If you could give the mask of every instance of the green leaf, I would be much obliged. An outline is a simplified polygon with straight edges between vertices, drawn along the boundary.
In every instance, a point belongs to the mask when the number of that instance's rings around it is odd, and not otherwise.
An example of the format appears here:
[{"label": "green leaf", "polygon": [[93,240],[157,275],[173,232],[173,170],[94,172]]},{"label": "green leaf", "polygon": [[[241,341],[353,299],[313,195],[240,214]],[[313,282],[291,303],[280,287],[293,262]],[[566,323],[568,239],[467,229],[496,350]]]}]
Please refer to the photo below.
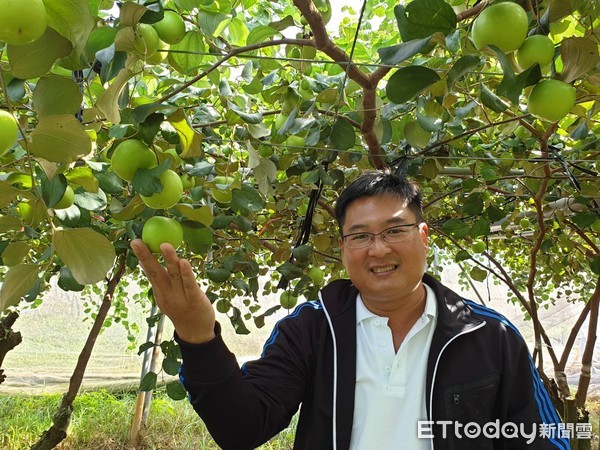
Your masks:
[{"label": "green leaf", "polygon": [[211,174],[214,168],[214,164],[210,163],[206,161],[201,161],[196,163],[192,169],[188,173],[193,176],[198,177],[205,177]]},{"label": "green leaf", "polygon": [[474,280],[480,282],[484,282],[487,277],[488,273],[486,270],[482,269],[479,267],[474,267],[470,272],[470,277]]},{"label": "green leaf", "polygon": [[431,138],[432,134],[426,130],[421,127],[419,123],[415,121],[410,121],[405,124],[404,131],[404,136],[407,143],[413,147],[422,148],[426,146],[429,142]]},{"label": "green leaf", "polygon": [[184,400],[187,396],[187,392],[184,387],[180,381],[174,381],[167,384],[166,387],[167,394],[171,399],[176,400]]},{"label": "green leaf", "polygon": [[205,272],[208,279],[216,283],[221,283],[226,282],[230,275],[230,270],[223,268],[213,268],[211,269],[207,269]]},{"label": "green leaf", "polygon": [[572,221],[580,228],[586,228],[592,225],[595,221],[599,219],[598,214],[588,211],[579,212],[572,216]]},{"label": "green leaf", "polygon": [[462,207],[462,212],[467,215],[472,216],[476,216],[480,214],[483,210],[484,204],[481,193],[472,193],[467,199],[464,203]]},{"label": "green leaf", "polygon": [[156,389],[157,379],[157,374],[153,372],[148,372],[142,379],[140,382],[139,391],[146,392]]},{"label": "green leaf", "polygon": [[227,15],[222,13],[216,13],[208,11],[200,10],[200,11],[197,17],[199,26],[203,33],[208,36],[217,37],[220,35],[230,22],[231,18]]},{"label": "green leaf", "polygon": [[252,124],[257,124],[261,123],[263,119],[263,115],[259,112],[255,113],[246,112],[229,100],[227,100],[227,107],[246,122]]},{"label": "green leaf", "polygon": [[132,180],[132,186],[134,190],[142,195],[147,196],[162,192],[163,186],[160,180],[160,176],[165,172],[170,169],[172,159],[168,158],[159,165],[149,169],[141,168],[136,171]]},{"label": "green leaf", "polygon": [[40,79],[36,85],[33,94],[33,107],[39,117],[50,115],[75,114],[79,112],[82,107],[83,96],[77,84],[70,78],[51,74]]},{"label": "green leaf", "polygon": [[427,158],[421,167],[421,174],[425,177],[429,179],[434,179],[440,172],[442,167],[435,158]]},{"label": "green leaf", "polygon": [[275,29],[268,26],[260,25],[251,30],[248,36],[247,40],[246,45],[251,45],[261,43],[265,41],[278,34],[279,34],[279,31]]},{"label": "green leaf", "polygon": [[179,10],[180,9],[184,11],[190,11],[197,7],[198,5],[198,0],[174,0],[174,2],[177,6]]},{"label": "green leaf", "polygon": [[481,91],[480,98],[484,106],[485,106],[495,112],[500,113],[507,109],[509,105],[503,101],[500,97],[496,96],[486,85],[482,83],[481,86]]},{"label": "green leaf", "polygon": [[593,273],[600,275],[600,256],[595,256],[590,259],[590,267]]},{"label": "green leaf", "polygon": [[171,113],[177,110],[175,106],[159,103],[150,103],[148,104],[141,105],[133,109],[133,116],[135,119],[136,123],[141,124],[145,122],[148,118],[150,116],[159,111],[162,111],[166,113]]},{"label": "green leaf", "polygon": [[96,25],[95,19],[90,10],[88,0],[43,0],[46,10],[49,26],[53,28],[64,37],[69,40],[72,45],[73,50],[69,58],[69,68],[75,70],[87,67],[87,64],[83,64],[81,60],[81,56],[84,50],[90,34]]},{"label": "green leaf", "polygon": [[272,184],[277,178],[277,167],[274,162],[269,159],[260,157],[258,153],[251,145],[249,148],[249,158],[248,167],[252,169],[253,173],[258,184],[259,191],[266,196],[272,194],[273,190]]},{"label": "green leaf", "polygon": [[203,255],[208,253],[212,246],[213,242],[213,238],[211,230],[196,222],[187,220],[182,222],[184,234],[184,239],[192,252],[193,253]]},{"label": "green leaf", "polygon": [[4,208],[12,202],[16,198],[20,191],[4,181],[0,181],[0,208]]},{"label": "green leaf", "polygon": [[291,250],[291,252],[295,259],[299,261],[308,261],[313,252],[311,246],[307,245],[301,245],[297,247],[296,247]]},{"label": "green leaf", "polygon": [[15,78],[8,84],[7,89],[7,94],[9,99],[15,102],[20,102],[24,98],[26,93],[25,88],[25,80],[20,80],[22,79]]},{"label": "green leaf", "polygon": [[561,56],[563,63],[563,70],[561,75],[562,81],[569,83],[575,80],[595,67],[600,61],[600,57],[598,49],[598,42],[589,35],[584,37],[572,37],[564,39],[561,43]]},{"label": "green leaf", "polygon": [[99,12],[100,8],[100,4],[103,3],[103,0],[87,0],[89,5],[90,11],[93,17],[97,16]]},{"label": "green leaf", "polygon": [[162,0],[145,0],[144,4],[147,10],[144,14],[140,20],[141,23],[152,24],[158,22],[164,18],[164,9],[162,4]]},{"label": "green leaf", "polygon": [[73,115],[57,115],[41,117],[38,124],[31,134],[31,144],[30,149],[32,154],[45,159],[49,161],[63,163],[70,163],[90,153],[92,149],[92,142],[90,136],[85,130],[82,124]]},{"label": "green leaf", "polygon": [[168,117],[167,121],[170,123],[177,132],[180,138],[180,145],[183,150],[180,155],[181,159],[203,157],[202,145],[202,136],[191,127],[187,117],[183,109],[179,109]]},{"label": "green leaf", "polygon": [[57,59],[69,55],[72,50],[72,46],[70,42],[50,27],[48,27],[42,37],[35,41],[29,44],[16,46],[10,45],[7,46],[7,53],[11,68],[11,74],[17,78],[26,79],[37,78],[47,73]]},{"label": "green leaf", "polygon": [[554,22],[558,21],[563,18],[568,16],[582,6],[586,0],[548,0],[548,7],[544,16],[549,16],[546,18],[546,22]]},{"label": "green leaf", "polygon": [[471,257],[470,253],[466,250],[460,250],[460,251],[456,253],[454,260],[457,262],[459,262],[470,259]]},{"label": "green leaf", "polygon": [[207,52],[207,47],[201,34],[197,31],[188,31],[182,40],[178,43],[171,46],[172,52],[169,53],[168,59],[174,68],[184,75],[190,75],[196,71],[203,63],[205,55],[203,54]]},{"label": "green leaf", "polygon": [[516,76],[515,75],[512,66],[504,53],[499,49],[493,46],[489,47],[494,50],[501,65],[504,75],[502,80],[496,90],[497,93],[509,99],[514,105],[518,104],[521,93],[526,86],[537,83],[541,78],[541,72],[539,66],[537,64]]},{"label": "green leaf", "polygon": [[19,264],[9,269],[4,278],[2,286],[0,290],[0,313],[4,311],[8,307],[16,305],[20,300],[24,296],[33,288],[39,277],[40,266],[31,264]]},{"label": "green leaf", "polygon": [[11,216],[4,216],[0,215],[0,232],[7,232],[20,229],[22,226],[21,220],[19,218]]},{"label": "green leaf", "polygon": [[401,104],[411,99],[424,89],[441,79],[435,71],[422,66],[409,66],[397,70],[390,78],[386,86],[386,93],[389,100],[396,104]]},{"label": "green leaf", "polygon": [[378,49],[379,56],[383,63],[387,64],[394,65],[406,60],[415,55],[427,47],[431,39],[431,35],[422,39],[416,39],[396,45]]},{"label": "green leaf", "polygon": [[297,278],[301,278],[304,274],[303,269],[289,262],[285,262],[285,263],[278,267],[276,270],[283,275],[289,280],[292,280]]},{"label": "green leaf", "polygon": [[2,260],[4,265],[9,266],[14,266],[22,263],[29,253],[31,248],[28,242],[22,241],[18,241],[14,242],[10,242],[1,254]]},{"label": "green leaf", "polygon": [[250,332],[245,325],[243,319],[242,319],[240,310],[234,306],[232,309],[232,314],[229,318],[232,325],[237,334],[246,335],[250,333]]},{"label": "green leaf", "polygon": [[119,12],[119,20],[120,24],[124,27],[132,27],[138,24],[141,20],[144,15],[148,10],[145,6],[132,2],[126,2],[121,5]]},{"label": "green leaf", "polygon": [[94,175],[90,167],[77,167],[72,170],[66,174],[66,179],[70,182],[82,186],[86,191],[94,193],[99,191],[99,181]]},{"label": "green leaf", "polygon": [[62,266],[59,272],[59,279],[57,284],[62,290],[67,291],[71,291],[80,292],[86,287],[76,281],[68,267]]},{"label": "green leaf", "polygon": [[264,200],[258,191],[251,186],[245,184],[239,189],[234,189],[231,204],[231,209],[241,214],[246,214],[264,209]]},{"label": "green leaf", "polygon": [[92,61],[96,58],[98,52],[109,47],[114,44],[118,29],[113,27],[106,26],[104,27],[98,28],[92,31],[87,41],[84,53],[87,60]]},{"label": "green leaf", "polygon": [[61,174],[56,176],[51,180],[44,176],[41,183],[42,197],[47,206],[51,208],[55,206],[62,198],[65,192],[67,185],[66,177]]},{"label": "green leaf", "polygon": [[74,203],[78,206],[88,211],[100,211],[104,209],[107,205],[107,199],[105,194],[102,190],[98,190],[98,192],[86,192],[76,193],[75,196]]},{"label": "green leaf", "polygon": [[484,218],[481,218],[474,223],[472,227],[470,232],[470,236],[475,238],[476,237],[485,236],[489,235],[490,231],[490,226],[488,220]]},{"label": "green leaf", "polygon": [[146,208],[146,206],[139,195],[134,196],[124,208],[120,203],[117,203],[118,207],[114,205],[115,199],[111,202],[111,211],[112,217],[116,220],[123,221],[132,220],[143,212]]},{"label": "green leaf", "polygon": [[317,170],[313,170],[306,172],[306,171],[301,174],[301,180],[302,184],[306,184],[313,185],[319,182],[319,173]]},{"label": "green leaf", "polygon": [[337,150],[347,150],[353,147],[356,143],[356,130],[345,117],[338,117],[338,118],[332,128],[332,131],[330,136],[333,147]]},{"label": "green leaf", "polygon": [[407,42],[412,40],[425,38],[432,35],[438,31],[446,35],[456,28],[457,18],[455,13],[451,6],[447,4],[444,0],[414,0],[405,7],[401,5],[394,6],[394,12],[403,42]]},{"label": "green leaf", "polygon": [[490,220],[490,221],[494,222],[498,221],[502,219],[506,216],[506,213],[500,209],[500,208],[493,204],[492,204],[488,207],[487,212],[488,216]]},{"label": "green leaf", "polygon": [[113,83],[101,94],[96,103],[97,108],[103,113],[108,121],[114,124],[120,123],[121,119],[120,110],[118,101],[122,90],[128,82],[135,74],[131,70],[124,68],[119,71]]},{"label": "green leaf", "polygon": [[459,219],[451,219],[443,224],[442,229],[445,232],[455,237],[460,238],[465,237],[470,234],[470,227],[466,223]]},{"label": "green leaf", "polygon": [[106,237],[91,229],[87,228],[78,228],[76,229],[57,229],[54,233],[52,239],[52,243],[57,254],[69,268],[74,277],[77,282],[84,285],[93,284],[102,281],[108,272],[113,266],[116,254],[113,245]]},{"label": "green leaf", "polygon": [[448,89],[452,89],[454,83],[478,66],[482,63],[480,56],[470,55],[465,55],[460,58],[452,67],[448,73],[447,80]]},{"label": "green leaf", "polygon": [[249,31],[245,22],[241,20],[237,17],[234,17],[228,27],[229,39],[229,43],[234,46],[243,46],[246,41],[249,34]]},{"label": "green leaf", "polygon": [[212,225],[214,218],[212,211],[210,207],[206,205],[200,206],[199,208],[195,208],[191,206],[183,204],[179,204],[174,207],[185,217],[191,220],[199,223],[208,227]]},{"label": "green leaf", "polygon": [[166,357],[163,359],[162,366],[163,370],[169,375],[177,375],[181,366],[181,364],[177,359],[173,358]]}]

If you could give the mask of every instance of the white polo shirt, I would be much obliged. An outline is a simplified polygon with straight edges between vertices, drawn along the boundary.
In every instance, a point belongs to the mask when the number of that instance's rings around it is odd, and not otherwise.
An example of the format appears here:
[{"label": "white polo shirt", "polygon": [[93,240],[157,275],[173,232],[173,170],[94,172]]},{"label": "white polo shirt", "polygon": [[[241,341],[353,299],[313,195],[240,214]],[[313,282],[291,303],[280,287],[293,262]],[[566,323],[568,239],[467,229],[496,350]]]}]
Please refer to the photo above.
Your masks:
[{"label": "white polo shirt", "polygon": [[391,329],[387,326],[388,318],[378,316],[368,310],[364,304],[360,295],[357,296],[357,349],[355,397],[354,414],[350,450],[390,450],[401,449],[424,450],[433,448],[431,439],[417,439],[417,420],[427,420],[425,384],[428,355],[437,319],[437,305],[434,292],[430,287],[424,284],[426,291],[426,303],[423,313],[405,337],[396,354]]}]

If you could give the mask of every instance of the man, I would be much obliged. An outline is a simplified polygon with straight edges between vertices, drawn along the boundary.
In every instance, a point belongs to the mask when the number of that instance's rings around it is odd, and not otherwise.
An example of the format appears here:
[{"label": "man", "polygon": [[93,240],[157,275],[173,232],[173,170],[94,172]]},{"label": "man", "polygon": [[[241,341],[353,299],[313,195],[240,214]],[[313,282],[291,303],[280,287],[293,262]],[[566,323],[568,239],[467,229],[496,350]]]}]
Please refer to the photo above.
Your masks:
[{"label": "man", "polygon": [[321,291],[319,301],[303,303],[276,325],[259,360],[246,363],[241,369],[221,338],[211,303],[199,288],[189,263],[177,257],[173,248],[166,243],[161,248],[167,266],[163,268],[139,240],[131,244],[151,282],[158,305],[173,322],[183,358],[181,377],[196,411],[201,416],[217,443],[224,449],[251,449],[260,445],[286,427],[302,404],[295,440],[295,449],[385,449],[570,449],[567,439],[539,439],[536,424],[546,423],[555,428],[559,420],[518,331],[499,314],[460,297],[425,273],[429,230],[422,218],[422,196],[415,184],[386,172],[368,172],[348,186],[336,203],[342,258],[350,280],[335,280]]}]

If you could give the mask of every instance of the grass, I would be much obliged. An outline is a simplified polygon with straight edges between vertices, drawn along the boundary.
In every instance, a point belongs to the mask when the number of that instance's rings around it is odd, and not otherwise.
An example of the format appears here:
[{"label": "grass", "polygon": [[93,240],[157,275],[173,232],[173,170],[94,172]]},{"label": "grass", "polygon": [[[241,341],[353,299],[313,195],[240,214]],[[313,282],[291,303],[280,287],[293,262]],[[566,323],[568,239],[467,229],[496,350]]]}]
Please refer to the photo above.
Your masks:
[{"label": "grass", "polygon": [[[76,399],[68,437],[56,448],[60,450],[203,450],[219,449],[210,436],[204,425],[187,401],[174,401],[168,398],[163,390],[159,390],[155,393],[146,425],[142,431],[137,446],[133,447],[128,444],[129,433],[136,401],[136,394],[131,392],[114,394],[104,390],[81,393]],[[62,398],[58,393],[32,396],[22,395],[0,395],[0,448],[4,450],[21,450],[30,447],[51,424],[51,417]],[[264,450],[287,450],[293,448],[295,419],[292,425],[259,449]]]},{"label": "grass", "polygon": [[[142,430],[136,447],[129,445],[129,434],[136,401],[136,392],[111,393],[106,390],[90,391],[81,394],[76,398],[68,437],[56,449],[61,450],[219,450],[203,423],[197,416],[187,401],[174,401],[167,397],[163,389],[159,389],[154,396],[146,425]],[[51,418],[61,399],[61,394],[28,395],[11,394],[0,396],[0,448],[4,450],[21,450],[30,447],[51,424]],[[289,450],[293,448],[294,432],[297,418],[295,417],[289,427],[260,448],[260,450]],[[600,419],[600,398],[593,398],[588,403],[594,435],[598,436],[598,427]],[[591,446],[598,443],[596,437]]]}]

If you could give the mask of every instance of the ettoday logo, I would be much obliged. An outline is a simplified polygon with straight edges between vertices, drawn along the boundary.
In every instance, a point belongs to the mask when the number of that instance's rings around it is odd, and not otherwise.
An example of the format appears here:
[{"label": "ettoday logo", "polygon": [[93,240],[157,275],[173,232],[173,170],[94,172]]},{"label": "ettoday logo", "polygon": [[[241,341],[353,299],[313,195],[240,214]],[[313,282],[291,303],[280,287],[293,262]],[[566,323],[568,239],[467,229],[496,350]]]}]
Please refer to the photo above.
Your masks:
[{"label": "ettoday logo", "polygon": [[530,444],[538,437],[548,439],[569,439],[576,437],[581,440],[591,438],[592,426],[588,423],[568,423],[548,424],[544,423],[538,424],[528,424],[508,422],[502,423],[497,420],[483,424],[473,422],[463,423],[451,421],[418,421],[418,438],[430,439],[436,437],[435,433],[440,432],[443,439],[447,439],[451,435],[459,439],[475,439],[481,436],[491,439],[525,439],[526,444]]}]

